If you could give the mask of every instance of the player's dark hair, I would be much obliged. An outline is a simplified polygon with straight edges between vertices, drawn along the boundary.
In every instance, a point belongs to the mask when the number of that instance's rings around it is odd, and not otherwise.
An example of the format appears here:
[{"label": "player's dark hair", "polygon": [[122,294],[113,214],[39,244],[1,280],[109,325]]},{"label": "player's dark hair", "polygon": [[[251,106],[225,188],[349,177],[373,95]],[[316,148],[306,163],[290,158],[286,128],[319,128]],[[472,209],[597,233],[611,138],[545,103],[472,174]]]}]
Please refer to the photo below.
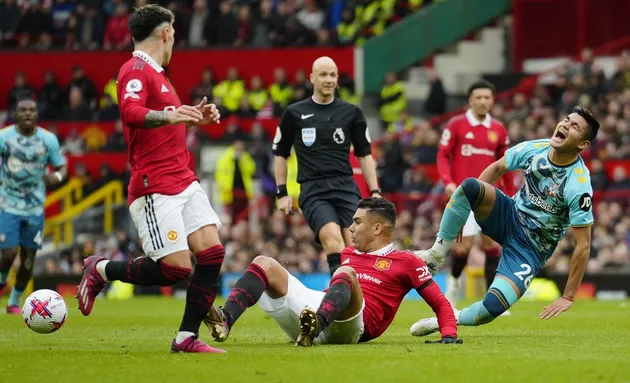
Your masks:
[{"label": "player's dark hair", "polygon": [[585,119],[589,128],[585,138],[590,142],[594,141],[597,135],[600,125],[598,121],[590,111],[586,108],[582,106],[576,106],[571,112],[576,113]]},{"label": "player's dark hair", "polygon": [[491,90],[494,95],[495,91],[495,87],[489,82],[485,80],[478,80],[469,86],[467,94],[469,98],[471,96],[474,90],[481,89],[487,89]]},{"label": "player's dark hair", "polygon": [[149,4],[139,8],[136,8],[130,16],[128,22],[128,26],[135,42],[140,42],[149,37],[155,28],[165,22],[171,24],[173,23],[175,19],[174,15],[170,10],[155,4]]},{"label": "player's dark hair", "polygon": [[395,205],[391,202],[387,200],[382,198],[369,197],[363,199],[359,201],[357,207],[360,209],[365,209],[369,212],[367,213],[377,215],[393,228],[395,226],[396,218],[396,210]]}]

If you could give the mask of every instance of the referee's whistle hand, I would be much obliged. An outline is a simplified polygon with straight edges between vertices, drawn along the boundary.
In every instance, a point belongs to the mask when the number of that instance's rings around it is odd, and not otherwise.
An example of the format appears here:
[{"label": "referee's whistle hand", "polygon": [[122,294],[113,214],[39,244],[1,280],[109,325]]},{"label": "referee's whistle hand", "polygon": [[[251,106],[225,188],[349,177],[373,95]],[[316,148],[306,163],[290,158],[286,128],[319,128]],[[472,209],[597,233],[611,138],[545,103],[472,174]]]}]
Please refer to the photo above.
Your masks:
[{"label": "referee's whistle hand", "polygon": [[287,215],[291,214],[292,210],[293,204],[292,198],[289,196],[284,196],[279,199],[278,200],[277,208],[281,211],[286,215]]}]

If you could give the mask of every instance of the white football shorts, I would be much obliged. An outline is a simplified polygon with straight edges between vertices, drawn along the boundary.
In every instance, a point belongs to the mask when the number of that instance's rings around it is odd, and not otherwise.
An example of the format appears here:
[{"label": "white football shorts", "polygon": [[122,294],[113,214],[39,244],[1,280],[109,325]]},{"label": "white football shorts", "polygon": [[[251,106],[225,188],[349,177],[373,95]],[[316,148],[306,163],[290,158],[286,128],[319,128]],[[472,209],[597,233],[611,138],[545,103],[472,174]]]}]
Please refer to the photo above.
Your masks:
[{"label": "white football shorts", "polygon": [[[316,311],[319,307],[325,294],[324,292],[310,289],[305,286],[296,278],[288,272],[288,287],[286,296],[276,299],[272,299],[264,292],[258,303],[263,310],[278,323],[281,328],[290,339],[295,342],[299,334],[299,317],[301,312],[304,308],[308,307]],[[315,339],[315,343],[320,344],[356,344],[360,339],[364,331],[363,312],[363,307],[360,312],[352,318],[341,321],[335,321],[327,328]]]},{"label": "white football shorts", "polygon": [[480,227],[475,219],[474,214],[475,213],[471,211],[469,216],[464,226],[463,225],[462,237],[468,237],[475,236],[481,233],[482,231],[481,227]]},{"label": "white football shorts", "polygon": [[194,181],[185,190],[176,195],[166,195],[155,193],[138,198],[128,207],[142,243],[144,253],[156,261],[172,253],[189,249],[187,237],[204,226],[216,225],[219,230],[221,226],[219,217],[213,209],[206,194],[201,187],[198,181]]}]

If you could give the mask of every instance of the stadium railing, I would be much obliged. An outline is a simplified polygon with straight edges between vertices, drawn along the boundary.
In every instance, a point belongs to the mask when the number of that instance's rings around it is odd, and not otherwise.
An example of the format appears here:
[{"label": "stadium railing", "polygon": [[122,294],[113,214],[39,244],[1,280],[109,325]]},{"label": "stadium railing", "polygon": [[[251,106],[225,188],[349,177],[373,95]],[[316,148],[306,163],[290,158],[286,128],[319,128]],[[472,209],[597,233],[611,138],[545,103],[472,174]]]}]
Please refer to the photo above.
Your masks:
[{"label": "stadium railing", "polygon": [[105,234],[113,233],[114,227],[114,207],[118,205],[124,204],[123,189],[123,185],[121,181],[115,180],[106,184],[77,203],[65,206],[62,213],[45,221],[44,236],[52,235],[55,246],[59,246],[62,243],[70,247],[74,241],[74,219],[89,209],[101,203],[104,205],[104,218],[103,226]]}]

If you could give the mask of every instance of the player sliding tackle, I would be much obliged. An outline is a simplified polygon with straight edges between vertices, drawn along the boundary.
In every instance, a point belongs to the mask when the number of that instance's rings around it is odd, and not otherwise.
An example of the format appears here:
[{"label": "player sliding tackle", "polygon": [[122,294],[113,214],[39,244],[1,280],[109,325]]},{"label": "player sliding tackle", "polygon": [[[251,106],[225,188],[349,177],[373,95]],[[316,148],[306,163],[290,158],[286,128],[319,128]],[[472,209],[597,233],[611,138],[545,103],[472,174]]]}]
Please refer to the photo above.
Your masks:
[{"label": "player sliding tackle", "polygon": [[219,342],[225,341],[234,325],[247,308],[258,302],[261,308],[275,320],[286,334],[299,346],[309,347],[315,343],[330,344],[350,344],[369,341],[380,336],[390,325],[404,297],[411,289],[415,289],[433,309],[437,316],[442,339],[431,343],[462,343],[457,337],[455,320],[451,306],[433,280],[425,263],[410,252],[394,249],[392,242],[392,233],[395,224],[396,212],[393,203],[381,198],[367,198],[359,201],[350,229],[353,245],[341,251],[342,266],[336,270],[326,292],[308,289],[275,260],[265,256],[257,256],[234,286],[223,309],[213,306],[205,321],[213,336]]},{"label": "player sliding tackle", "polygon": [[[418,252],[435,274],[443,262],[446,253],[457,237],[471,210],[484,233],[503,246],[503,250],[496,277],[483,300],[457,312],[458,324],[474,326],[490,322],[510,307],[520,298],[546,261],[550,258],[567,229],[571,226],[576,242],[568,280],[563,296],[544,309],[540,316],[545,319],[557,316],[571,307],[587,265],[590,249],[591,227],[594,221],[592,211],[592,192],[589,171],[578,153],[590,147],[598,132],[599,123],[589,111],[582,107],[576,107],[571,114],[559,123],[551,139],[524,142],[506,151],[505,156],[485,169],[478,179],[468,178],[458,187],[448,203],[444,212],[436,242],[431,249]],[[505,172],[521,169],[525,172],[525,184],[512,200],[492,186]],[[411,328],[412,335],[421,336],[429,334],[437,330],[435,317],[417,321]]]}]

